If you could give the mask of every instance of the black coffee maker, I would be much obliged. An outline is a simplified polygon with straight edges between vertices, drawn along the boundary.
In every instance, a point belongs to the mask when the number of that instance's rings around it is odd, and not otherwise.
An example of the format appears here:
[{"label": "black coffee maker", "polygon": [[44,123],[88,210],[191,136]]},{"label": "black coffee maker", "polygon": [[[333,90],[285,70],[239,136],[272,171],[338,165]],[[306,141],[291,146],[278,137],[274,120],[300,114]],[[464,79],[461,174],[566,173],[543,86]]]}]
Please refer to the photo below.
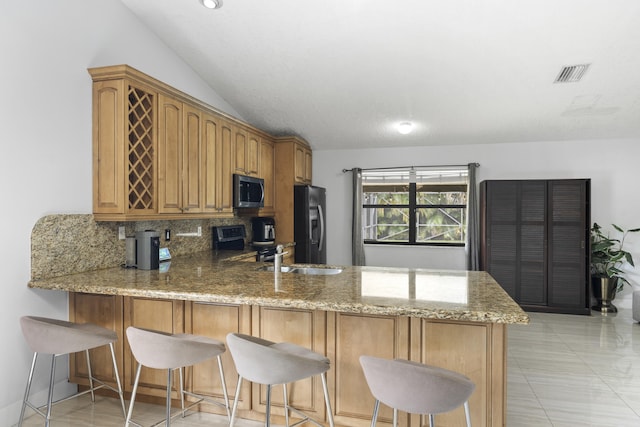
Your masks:
[{"label": "black coffee maker", "polygon": [[271,246],[275,245],[275,222],[274,218],[270,217],[254,217],[252,220],[252,225],[253,237],[252,244],[255,246]]}]

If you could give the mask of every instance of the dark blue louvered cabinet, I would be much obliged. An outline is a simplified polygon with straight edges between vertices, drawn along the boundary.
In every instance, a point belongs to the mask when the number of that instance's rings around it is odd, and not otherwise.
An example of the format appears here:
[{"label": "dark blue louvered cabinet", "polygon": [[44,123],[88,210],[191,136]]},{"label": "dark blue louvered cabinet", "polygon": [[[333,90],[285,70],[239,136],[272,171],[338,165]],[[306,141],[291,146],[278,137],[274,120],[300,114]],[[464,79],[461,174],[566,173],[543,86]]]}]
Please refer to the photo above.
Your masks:
[{"label": "dark blue louvered cabinet", "polygon": [[590,224],[590,179],[562,179],[558,180],[487,180],[480,183],[481,268],[490,273],[515,301],[525,310],[578,314],[590,314],[589,232]]}]

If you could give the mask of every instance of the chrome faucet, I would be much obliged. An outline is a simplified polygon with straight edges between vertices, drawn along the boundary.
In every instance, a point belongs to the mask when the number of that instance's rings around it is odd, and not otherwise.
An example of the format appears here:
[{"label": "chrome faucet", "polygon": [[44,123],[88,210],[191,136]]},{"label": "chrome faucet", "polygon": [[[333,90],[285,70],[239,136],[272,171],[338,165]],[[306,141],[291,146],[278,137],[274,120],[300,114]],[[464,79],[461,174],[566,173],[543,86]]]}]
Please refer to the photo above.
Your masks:
[{"label": "chrome faucet", "polygon": [[284,255],[288,253],[289,252],[283,252],[283,245],[277,245],[276,248],[276,253],[274,256],[274,272],[276,275],[281,272],[282,258],[283,260]]}]

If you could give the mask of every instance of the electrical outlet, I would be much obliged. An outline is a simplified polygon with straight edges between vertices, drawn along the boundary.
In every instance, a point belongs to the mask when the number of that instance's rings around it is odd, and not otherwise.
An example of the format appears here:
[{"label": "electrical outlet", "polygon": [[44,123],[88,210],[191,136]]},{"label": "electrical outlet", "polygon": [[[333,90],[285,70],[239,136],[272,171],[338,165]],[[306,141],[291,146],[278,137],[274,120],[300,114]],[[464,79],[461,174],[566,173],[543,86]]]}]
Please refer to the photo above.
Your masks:
[{"label": "electrical outlet", "polygon": [[120,240],[124,240],[126,239],[126,235],[125,226],[119,226],[118,229],[118,239]]},{"label": "electrical outlet", "polygon": [[202,236],[202,228],[203,227],[199,226],[197,228],[197,236],[200,237]]}]

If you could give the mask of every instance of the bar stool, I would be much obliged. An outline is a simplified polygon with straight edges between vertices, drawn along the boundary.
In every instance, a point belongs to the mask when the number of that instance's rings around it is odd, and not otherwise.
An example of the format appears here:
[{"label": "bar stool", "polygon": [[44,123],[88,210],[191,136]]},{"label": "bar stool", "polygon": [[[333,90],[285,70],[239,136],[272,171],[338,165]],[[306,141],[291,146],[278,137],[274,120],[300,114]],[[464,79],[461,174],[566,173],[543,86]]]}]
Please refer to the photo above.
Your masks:
[{"label": "bar stool", "polygon": [[270,427],[271,397],[271,386],[283,384],[284,403],[286,426],[289,427],[289,411],[295,412],[304,418],[295,425],[309,421],[320,427],[324,426],[288,403],[286,384],[318,375],[322,378],[323,390],[330,427],[334,427],[334,423],[327,386],[326,373],[330,367],[329,359],[319,354],[297,345],[289,343],[276,343],[252,336],[234,333],[229,333],[227,337],[227,344],[231,353],[239,375],[237,389],[231,416],[230,427],[234,426],[236,410],[243,378],[255,383],[266,385],[267,389],[266,415],[266,427]]},{"label": "bar stool", "polygon": [[448,412],[464,404],[467,427],[471,427],[468,401],[475,388],[475,384],[465,376],[449,370],[400,359],[390,360],[364,355],[359,358],[368,385],[376,401],[374,407],[371,426],[375,427],[380,401],[393,409],[393,427],[397,426],[397,410],[417,414],[429,414],[429,426],[434,427],[434,414]]},{"label": "bar stool", "polygon": [[[89,323],[80,324],[61,320],[31,316],[25,316],[20,318],[22,332],[29,346],[34,352],[33,358],[25,392],[18,426],[22,425],[27,405],[37,412],[36,413],[45,418],[45,425],[49,427],[52,406],[61,402],[90,393],[92,402],[95,402],[94,391],[102,388],[106,388],[118,393],[124,416],[126,415],[122,389],[117,367],[114,349],[114,344],[117,340],[117,335],[114,331]],[[53,394],[56,360],[57,356],[85,351],[90,389],[53,402]],[[40,353],[52,355],[47,404],[38,407],[28,400],[37,358]],[[89,350],[109,344],[117,385],[117,389],[101,381],[92,375]],[[41,410],[46,407],[46,413]]]},{"label": "bar stool", "polygon": [[[166,401],[166,427],[170,426],[171,420],[181,413],[184,418],[186,411],[203,401],[224,407],[227,413],[227,417],[230,418],[229,403],[221,357],[226,350],[224,343],[214,339],[202,336],[187,334],[174,334],[132,327],[128,327],[126,332],[130,348],[138,364],[128,412],[126,418],[125,427],[131,423],[138,424],[131,420],[138,385],[142,366],[154,369],[164,369],[168,370]],[[224,398],[224,404],[207,397],[184,390],[182,367],[190,366],[215,357],[217,358]],[[181,411],[171,416],[171,386],[174,369],[179,369],[179,392],[181,403]],[[184,403],[185,395],[191,396],[198,399],[186,408]]]}]

